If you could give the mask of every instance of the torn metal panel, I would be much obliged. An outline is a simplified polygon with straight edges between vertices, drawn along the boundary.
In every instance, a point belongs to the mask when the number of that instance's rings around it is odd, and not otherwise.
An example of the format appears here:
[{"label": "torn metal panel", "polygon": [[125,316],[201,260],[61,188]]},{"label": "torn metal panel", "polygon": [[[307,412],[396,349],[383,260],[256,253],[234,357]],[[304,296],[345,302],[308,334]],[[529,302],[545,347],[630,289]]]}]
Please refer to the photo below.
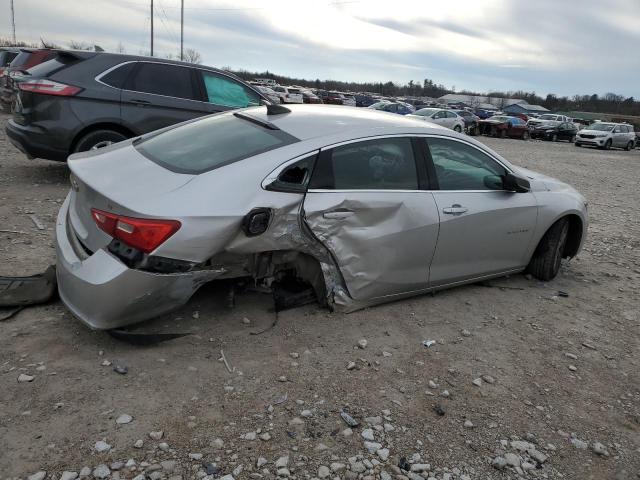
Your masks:
[{"label": "torn metal panel", "polygon": [[[350,297],[359,302],[406,292],[420,291],[428,287],[429,265],[433,256],[438,236],[439,218],[437,207],[431,193],[422,191],[407,192],[389,191],[336,191],[312,190],[307,193],[304,205],[306,222],[317,239],[327,246],[338,265]],[[338,296],[345,299],[343,292]]]}]

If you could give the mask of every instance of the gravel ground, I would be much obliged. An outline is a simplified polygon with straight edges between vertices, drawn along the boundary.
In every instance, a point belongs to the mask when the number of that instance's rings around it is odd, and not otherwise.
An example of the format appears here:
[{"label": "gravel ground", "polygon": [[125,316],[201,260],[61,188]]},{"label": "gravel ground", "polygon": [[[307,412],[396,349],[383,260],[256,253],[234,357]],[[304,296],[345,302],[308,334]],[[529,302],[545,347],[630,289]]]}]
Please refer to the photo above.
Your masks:
[{"label": "gravel ground", "polygon": [[[113,479],[202,478],[233,474],[234,478],[333,478],[470,480],[528,478],[563,479],[640,479],[640,310],[639,305],[640,151],[596,151],[558,142],[480,139],[517,164],[555,176],[576,186],[590,201],[591,227],[584,251],[562,269],[558,279],[544,284],[520,275],[493,281],[494,288],[471,285],[345,315],[328,313],[314,305],[280,313],[274,328],[254,336],[274,322],[269,295],[244,293],[233,310],[225,307],[225,289],[217,284],[206,286],[180,311],[145,324],[148,330],[190,332],[189,336],[154,346],[132,346],[84,327],[58,303],[28,309],[0,324],[0,478],[76,478],[69,471]],[[0,135],[0,275],[35,274],[54,262],[53,235],[55,215],[67,190],[67,165],[25,158]],[[360,423],[349,431],[339,412],[346,411]],[[404,458],[414,472],[401,476],[397,464]],[[114,364],[129,367],[126,376],[114,372]],[[35,377],[29,382],[17,382],[21,373]],[[233,373],[219,360],[222,349]],[[438,342],[428,349],[421,343],[428,338]],[[40,231],[30,215],[46,227]]]}]

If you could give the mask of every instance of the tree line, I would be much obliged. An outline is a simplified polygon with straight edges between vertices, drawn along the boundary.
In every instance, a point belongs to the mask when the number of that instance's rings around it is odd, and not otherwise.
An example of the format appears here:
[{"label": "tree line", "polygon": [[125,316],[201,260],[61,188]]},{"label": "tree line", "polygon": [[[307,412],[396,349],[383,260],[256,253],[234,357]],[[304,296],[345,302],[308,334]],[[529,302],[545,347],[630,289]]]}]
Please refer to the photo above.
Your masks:
[{"label": "tree line", "polygon": [[[351,92],[366,92],[389,97],[402,97],[406,96],[438,98],[446,94],[453,93],[499,98],[516,98],[525,100],[530,104],[541,105],[552,111],[582,111],[640,116],[640,102],[632,98],[613,93],[584,95],[560,96],[549,94],[543,97],[533,92],[517,91],[492,91],[485,94],[467,90],[457,91],[455,86],[449,88],[428,78],[421,81],[411,80],[407,83],[401,84],[389,81],[385,82],[350,82],[334,80],[312,80],[279,75],[269,71],[255,72],[223,68],[245,80],[251,80],[257,78],[270,78],[283,85],[297,85],[310,88]],[[19,42],[14,46],[37,48],[62,48],[52,42],[43,39],[38,43]],[[194,49],[188,47],[184,52],[185,61],[193,63],[201,63],[202,55]],[[88,43],[71,40],[68,44],[69,49],[92,50],[96,47]],[[8,38],[0,38],[0,47],[12,45]],[[120,53],[125,53],[124,46],[120,42],[115,50]],[[177,59],[179,55],[167,53],[166,58]],[[139,55],[148,55],[149,52],[140,51]]]}]

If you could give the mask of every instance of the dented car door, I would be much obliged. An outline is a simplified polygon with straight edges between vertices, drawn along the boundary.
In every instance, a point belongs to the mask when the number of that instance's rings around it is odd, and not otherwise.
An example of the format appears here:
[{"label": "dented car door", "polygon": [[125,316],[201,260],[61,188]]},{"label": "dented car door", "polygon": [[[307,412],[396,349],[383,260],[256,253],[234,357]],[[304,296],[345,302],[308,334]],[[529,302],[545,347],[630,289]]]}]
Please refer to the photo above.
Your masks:
[{"label": "dented car door", "polygon": [[437,240],[439,224],[438,212],[432,193],[426,191],[426,169],[418,141],[405,136],[392,136],[349,142],[322,151],[315,168],[304,203],[304,218],[311,231],[329,250],[339,267],[351,297],[357,301],[424,290],[428,287],[429,267]]}]

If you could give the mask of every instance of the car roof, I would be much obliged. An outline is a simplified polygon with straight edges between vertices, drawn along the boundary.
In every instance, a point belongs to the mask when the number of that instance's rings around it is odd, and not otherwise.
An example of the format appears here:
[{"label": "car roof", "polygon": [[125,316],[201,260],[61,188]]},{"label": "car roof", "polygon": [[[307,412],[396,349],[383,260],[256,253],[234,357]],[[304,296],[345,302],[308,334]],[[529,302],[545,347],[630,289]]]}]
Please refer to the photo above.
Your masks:
[{"label": "car roof", "polygon": [[267,115],[267,107],[254,107],[242,111],[263,122],[268,122],[301,140],[320,137],[328,137],[344,133],[347,137],[350,131],[362,132],[368,130],[374,135],[398,133],[398,129],[406,129],[408,133],[425,133],[448,134],[453,131],[437,125],[426,125],[424,121],[411,119],[401,115],[365,108],[350,107],[331,105],[315,105],[296,104],[285,107],[292,112],[290,113],[275,115]]}]

